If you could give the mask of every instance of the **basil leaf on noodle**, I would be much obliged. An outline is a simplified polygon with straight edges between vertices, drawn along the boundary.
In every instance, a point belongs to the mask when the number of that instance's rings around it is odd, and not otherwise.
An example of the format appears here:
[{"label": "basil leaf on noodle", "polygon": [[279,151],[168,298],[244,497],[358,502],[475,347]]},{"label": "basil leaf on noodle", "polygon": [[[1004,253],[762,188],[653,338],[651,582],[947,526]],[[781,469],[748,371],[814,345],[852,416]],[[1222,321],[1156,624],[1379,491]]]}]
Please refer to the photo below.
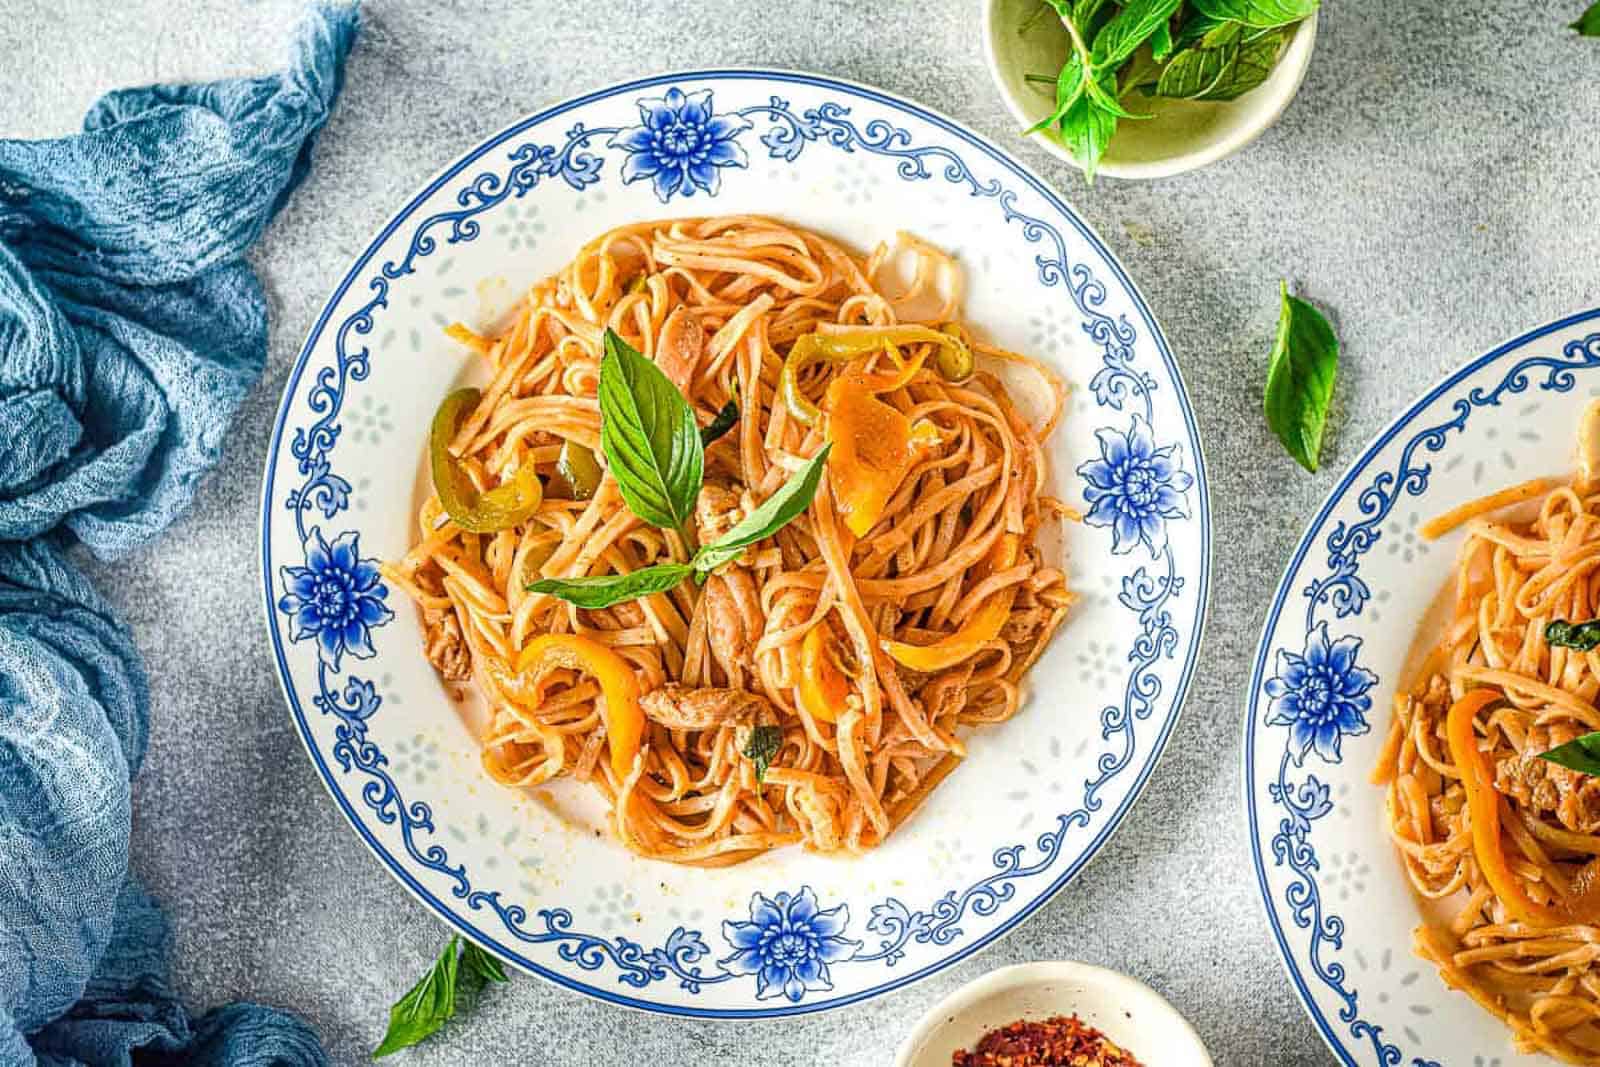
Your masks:
[{"label": "basil leaf on noodle", "polygon": [[1563,620],[1555,620],[1546,625],[1544,635],[1547,644],[1586,652],[1600,646],[1600,619],[1579,623],[1575,623]]},{"label": "basil leaf on noodle", "polygon": [[793,473],[777,491],[725,534],[710,544],[701,547],[691,562],[698,576],[702,577],[736,557],[748,546],[773,534],[804,512],[815,497],[830,449],[830,444],[825,446],[801,468]]},{"label": "basil leaf on noodle", "polygon": [[1270,361],[1264,399],[1264,410],[1268,424],[1293,459],[1314,474],[1317,470],[1323,436],[1338,366],[1339,342],[1326,318],[1313,305],[1289,295],[1286,283],[1281,285],[1281,304],[1278,330]]},{"label": "basil leaf on noodle", "polygon": [[1586,775],[1600,775],[1600,732],[1591,732],[1546,752],[1539,754],[1540,758]]},{"label": "basil leaf on noodle", "polygon": [[776,756],[782,745],[783,732],[780,727],[772,725],[759,725],[754,727],[742,754],[754,763],[757,782],[763,781],[772,759]]},{"label": "basil leaf on noodle", "polygon": [[609,329],[605,333],[598,392],[601,415],[601,440],[607,463],[630,510],[640,518],[662,529],[682,529],[692,514],[703,478],[703,450],[693,410],[674,384],[651,362]]},{"label": "basil leaf on noodle", "polygon": [[544,593],[586,609],[599,609],[672,589],[692,572],[691,565],[678,563],[661,563],[624,574],[613,574],[567,578],[543,578],[525,586],[527,592]]},{"label": "basil leaf on noodle", "polygon": [[1596,2],[1590,5],[1578,19],[1568,27],[1582,36],[1593,37],[1600,37],[1600,0],[1596,0]]},{"label": "basil leaf on noodle", "polygon": [[740,410],[736,401],[730,399],[719,411],[711,423],[699,430],[702,446],[707,447],[730,431],[737,424],[740,417]]}]

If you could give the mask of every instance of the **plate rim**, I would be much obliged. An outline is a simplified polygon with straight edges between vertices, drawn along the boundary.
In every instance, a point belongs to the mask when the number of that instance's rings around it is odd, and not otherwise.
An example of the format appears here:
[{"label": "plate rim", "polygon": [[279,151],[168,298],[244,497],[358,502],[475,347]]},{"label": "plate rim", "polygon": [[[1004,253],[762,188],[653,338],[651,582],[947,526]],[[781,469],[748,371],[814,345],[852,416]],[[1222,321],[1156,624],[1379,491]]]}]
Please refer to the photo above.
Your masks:
[{"label": "plate rim", "polygon": [[1600,305],[1559,317],[1510,338],[1436,379],[1435,383],[1373,435],[1324,498],[1312,518],[1304,526],[1276,586],[1258,638],[1244,703],[1241,788],[1245,815],[1244,826],[1257,889],[1257,903],[1271,932],[1279,963],[1301,1005],[1330,1052],[1350,1067],[1357,1067],[1359,1061],[1343,1044],[1308,988],[1296,955],[1289,946],[1271,893],[1261,848],[1254,765],[1259,706],[1272,634],[1276,631],[1290,591],[1318,532],[1357,479],[1366,472],[1377,454],[1431,405],[1478,372],[1542,338],[1585,322],[1600,322]]},{"label": "plate rim", "polygon": [[[299,739],[323,787],[371,855],[432,916],[462,936],[531,975],[587,997],[649,1013],[688,1018],[755,1019],[789,1017],[826,1012],[877,998],[922,980],[963,961],[1020,927],[1099,856],[1143,794],[1186,707],[1210,620],[1214,532],[1203,435],[1179,362],[1156,315],[1107,242],[1069,201],[1025,163],[980,132],[942,112],[886,90],[838,76],[784,68],[722,65],[713,67],[679,69],[611,83],[567,97],[515,120],[479,139],[430,174],[369,239],[323,303],[285,377],[265,456],[257,529],[263,617],[272,649],[276,680]],[[312,731],[300,701],[290,689],[290,671],[276,622],[270,539],[274,478],[294,394],[335,309],[385,240],[450,179],[497,147],[540,124],[597,101],[674,82],[752,79],[837,91],[908,114],[971,146],[1033,190],[1103,257],[1111,273],[1150,326],[1150,338],[1169,373],[1175,399],[1192,443],[1196,504],[1194,519],[1201,539],[1193,637],[1172,691],[1168,714],[1125,798],[1080,855],[1005,922],[918,970],[905,972],[851,993],[817,1001],[759,1007],[720,1008],[663,1002],[625,994],[535,962],[462,920],[427,889],[377,841],[337,787],[331,769],[312,742]]]}]

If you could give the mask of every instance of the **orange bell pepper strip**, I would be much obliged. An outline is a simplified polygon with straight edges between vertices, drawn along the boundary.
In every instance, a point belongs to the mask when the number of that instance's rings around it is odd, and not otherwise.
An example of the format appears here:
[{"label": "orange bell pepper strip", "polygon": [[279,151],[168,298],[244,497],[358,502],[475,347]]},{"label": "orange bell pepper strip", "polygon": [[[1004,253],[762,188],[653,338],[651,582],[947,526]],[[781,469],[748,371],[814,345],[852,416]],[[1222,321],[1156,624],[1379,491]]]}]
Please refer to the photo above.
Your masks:
[{"label": "orange bell pepper strip", "polygon": [[[997,637],[1009,617],[1016,595],[1016,586],[1011,586],[994,595],[975,611],[957,631],[929,645],[915,645],[886,639],[881,645],[895,660],[910,669],[928,673],[941,671],[957,665],[976,653]],[[988,558],[987,573],[1005,569],[1015,564],[1019,543],[1017,534],[1001,534]]]},{"label": "orange bell pepper strip", "polygon": [[1505,800],[1494,787],[1494,776],[1486,758],[1478,747],[1474,727],[1476,716],[1483,710],[1503,699],[1498,690],[1477,687],[1452,704],[1447,716],[1446,735],[1450,754],[1466,793],[1475,858],[1486,880],[1513,919],[1531,926],[1544,927],[1566,925],[1581,920],[1564,907],[1553,907],[1534,901],[1524,891],[1504,852],[1501,836],[1502,817],[1506,814]]},{"label": "orange bell pepper strip", "polygon": [[858,537],[864,536],[880,519],[888,501],[921,454],[940,439],[934,424],[923,421],[914,426],[906,416],[874,395],[879,389],[892,388],[891,382],[856,372],[839,377],[829,387],[825,400],[827,407],[827,438],[833,445],[828,461],[829,480],[838,510],[849,530]]},{"label": "orange bell pepper strip", "polygon": [[828,631],[826,625],[816,625],[806,635],[801,646],[799,680],[796,687],[796,699],[800,706],[815,720],[834,723],[846,708],[851,688],[848,680],[828,653]]},{"label": "orange bell pepper strip", "polygon": [[541,675],[554,668],[566,668],[586,673],[597,679],[604,701],[604,713],[611,766],[618,779],[627,777],[640,750],[645,720],[639,701],[640,689],[634,669],[626,660],[610,648],[591,639],[571,634],[547,634],[535,638],[525,646],[517,661],[518,673]]}]

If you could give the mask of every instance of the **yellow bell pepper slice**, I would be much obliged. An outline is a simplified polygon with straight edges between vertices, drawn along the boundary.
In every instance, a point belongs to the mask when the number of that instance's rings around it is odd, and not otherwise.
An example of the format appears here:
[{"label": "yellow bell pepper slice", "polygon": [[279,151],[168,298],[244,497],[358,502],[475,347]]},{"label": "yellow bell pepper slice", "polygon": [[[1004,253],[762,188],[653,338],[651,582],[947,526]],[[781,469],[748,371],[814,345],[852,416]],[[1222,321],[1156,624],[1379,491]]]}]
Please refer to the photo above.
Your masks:
[{"label": "yellow bell pepper slice", "polygon": [[827,626],[817,625],[808,632],[801,646],[799,679],[796,689],[796,701],[813,719],[834,724],[846,708],[851,688],[848,680],[829,654]]},{"label": "yellow bell pepper slice", "polygon": [[535,638],[525,646],[517,661],[518,673],[542,675],[552,669],[563,668],[584,672],[594,677],[600,686],[605,706],[606,737],[612,769],[619,780],[627,777],[640,750],[645,720],[639,701],[640,689],[633,667],[612,649],[591,639],[571,634],[547,634]]},{"label": "yellow bell pepper slice", "polygon": [[[957,631],[929,645],[916,645],[886,639],[881,645],[896,661],[910,669],[930,673],[942,671],[957,665],[978,652],[997,637],[1009,617],[1015,598],[1016,586],[1011,586],[994,595],[975,611]],[[990,555],[986,574],[1005,569],[1015,562],[1019,540],[1015,534],[1002,534]]]},{"label": "yellow bell pepper slice", "polygon": [[935,425],[921,420],[915,427],[902,413],[873,395],[884,383],[857,372],[840,377],[831,384],[825,398],[828,417],[826,437],[833,445],[828,461],[829,478],[837,508],[849,530],[858,537],[864,536],[879,520],[889,500],[921,454],[940,439]]}]

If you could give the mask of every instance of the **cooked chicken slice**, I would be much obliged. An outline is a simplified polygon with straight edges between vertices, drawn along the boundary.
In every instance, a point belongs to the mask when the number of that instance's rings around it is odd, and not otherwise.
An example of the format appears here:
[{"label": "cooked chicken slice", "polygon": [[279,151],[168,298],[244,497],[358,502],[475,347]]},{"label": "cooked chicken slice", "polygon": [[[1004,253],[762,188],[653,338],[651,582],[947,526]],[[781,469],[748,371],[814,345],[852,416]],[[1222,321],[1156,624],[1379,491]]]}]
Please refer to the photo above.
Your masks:
[{"label": "cooked chicken slice", "polygon": [[1540,754],[1576,738],[1582,731],[1570,723],[1554,723],[1547,726],[1535,726],[1529,730],[1522,754],[1501,759],[1496,768],[1496,789],[1542,815],[1553,814],[1570,831],[1587,834],[1600,831],[1600,779],[1575,772],[1539,758]]},{"label": "cooked chicken slice", "polygon": [[451,609],[430,609],[423,611],[425,657],[444,679],[451,681],[464,681],[472,676],[471,656],[463,637],[455,612]]},{"label": "cooked chicken slice", "polygon": [[703,484],[696,502],[695,515],[698,538],[701,544],[708,544],[734,528],[745,516],[741,494],[730,486],[718,482],[708,481]]},{"label": "cooked chicken slice", "polygon": [[649,719],[671,729],[699,730],[712,729],[728,723],[742,723],[773,717],[765,697],[742,690],[708,687],[690,687],[675,683],[668,683],[640,697],[640,706]]}]

